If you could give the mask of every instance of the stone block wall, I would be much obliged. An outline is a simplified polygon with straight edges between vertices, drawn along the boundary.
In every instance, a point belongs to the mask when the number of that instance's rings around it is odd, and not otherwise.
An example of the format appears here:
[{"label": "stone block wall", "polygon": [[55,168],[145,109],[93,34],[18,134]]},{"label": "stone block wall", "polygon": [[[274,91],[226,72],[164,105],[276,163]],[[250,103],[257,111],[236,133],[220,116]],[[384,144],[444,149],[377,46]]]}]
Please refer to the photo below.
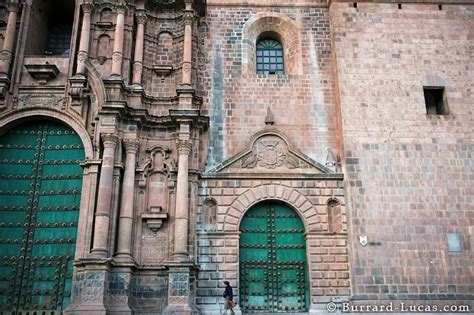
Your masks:
[{"label": "stone block wall", "polygon": [[[333,3],[330,8],[332,29],[334,38],[344,137],[345,170],[348,196],[348,212],[351,226],[352,268],[354,299],[472,300],[474,295],[472,262],[473,234],[473,183],[472,90],[474,80],[472,51],[473,7],[469,5],[403,4],[400,9],[396,4],[359,3],[356,9],[352,3]],[[423,86],[444,86],[449,115],[426,115]],[[449,233],[458,234],[460,241],[460,251],[453,251],[447,246]],[[359,241],[359,236],[368,236],[368,245],[364,248]]]},{"label": "stone block wall", "polygon": [[[301,7],[290,5],[283,7],[266,7],[268,3],[258,6],[239,7],[241,4],[220,7],[218,1],[207,7],[207,15],[201,19],[199,54],[205,66],[198,68],[198,91],[203,97],[203,114],[210,116],[209,143],[207,168],[212,168],[244,149],[251,136],[265,127],[265,118],[269,106],[274,114],[275,127],[286,132],[295,147],[317,161],[324,162],[326,157],[326,147],[332,147],[339,151],[339,136],[335,103],[334,76],[331,61],[331,43],[329,25],[329,9],[321,7]],[[251,60],[255,60],[255,50],[251,49],[260,35],[272,30],[281,37],[285,50],[285,75],[256,74]]]},{"label": "stone block wall", "polygon": [[167,305],[168,295],[168,274],[155,271],[140,271],[132,277],[129,298],[131,307],[135,314],[160,314]]}]

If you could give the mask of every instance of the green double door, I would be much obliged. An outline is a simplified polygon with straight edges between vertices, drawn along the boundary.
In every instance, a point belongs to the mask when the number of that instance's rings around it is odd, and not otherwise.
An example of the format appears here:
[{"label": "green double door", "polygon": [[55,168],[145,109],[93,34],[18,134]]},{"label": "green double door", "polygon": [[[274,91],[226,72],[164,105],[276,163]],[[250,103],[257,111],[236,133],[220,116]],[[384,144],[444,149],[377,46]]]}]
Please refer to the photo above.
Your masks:
[{"label": "green double door", "polygon": [[307,310],[309,296],[306,251],[304,232],[304,226],[301,220],[294,210],[279,202],[265,202],[257,205],[248,210],[241,222],[240,229],[241,233],[240,238],[240,302],[242,310],[246,312],[264,313],[283,312],[303,312]]},{"label": "green double door", "polygon": [[82,184],[82,169],[78,162],[84,159],[84,152],[81,140],[73,130],[63,125],[49,122],[25,124],[11,130],[0,137],[0,314],[59,314],[69,303],[74,254]]}]

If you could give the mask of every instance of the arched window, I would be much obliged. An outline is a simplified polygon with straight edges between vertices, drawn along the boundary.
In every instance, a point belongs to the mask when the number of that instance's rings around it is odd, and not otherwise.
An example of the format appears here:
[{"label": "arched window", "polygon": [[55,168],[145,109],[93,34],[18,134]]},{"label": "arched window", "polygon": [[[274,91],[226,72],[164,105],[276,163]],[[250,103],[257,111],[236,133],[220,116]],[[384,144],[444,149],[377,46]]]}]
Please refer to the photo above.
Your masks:
[{"label": "arched window", "polygon": [[258,41],[256,47],[256,63],[257,73],[276,74],[284,74],[283,47],[280,42],[274,39],[268,38],[263,38]]}]

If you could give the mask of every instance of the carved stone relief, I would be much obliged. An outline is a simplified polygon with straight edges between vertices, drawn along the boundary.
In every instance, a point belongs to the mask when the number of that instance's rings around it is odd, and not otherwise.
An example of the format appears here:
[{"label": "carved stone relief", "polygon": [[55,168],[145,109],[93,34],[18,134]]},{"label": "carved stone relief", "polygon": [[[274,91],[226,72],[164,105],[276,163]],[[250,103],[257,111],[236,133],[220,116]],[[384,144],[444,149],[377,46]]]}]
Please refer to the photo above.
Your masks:
[{"label": "carved stone relief", "polygon": [[22,94],[18,96],[17,108],[21,108],[31,106],[37,106],[56,107],[60,107],[63,103],[64,99],[64,95],[48,94]]},{"label": "carved stone relief", "polygon": [[300,167],[297,158],[292,157],[285,142],[279,137],[272,135],[268,135],[260,138],[254,143],[251,153],[242,159],[241,166],[244,168],[251,168],[260,167],[270,169],[285,166],[291,169]]}]

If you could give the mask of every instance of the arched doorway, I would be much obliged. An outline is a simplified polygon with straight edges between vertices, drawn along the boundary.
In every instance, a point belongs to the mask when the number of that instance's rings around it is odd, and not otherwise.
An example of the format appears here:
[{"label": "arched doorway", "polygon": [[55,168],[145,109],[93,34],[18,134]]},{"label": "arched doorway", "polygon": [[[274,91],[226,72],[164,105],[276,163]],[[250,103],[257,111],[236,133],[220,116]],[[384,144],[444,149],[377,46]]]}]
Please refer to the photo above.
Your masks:
[{"label": "arched doorway", "polygon": [[84,148],[79,136],[70,128],[58,123],[45,121],[40,123],[31,122],[15,127],[0,137],[0,311],[15,314],[33,313],[42,314],[60,313],[69,303],[76,238],[82,183],[82,169],[78,162],[84,159]]},{"label": "arched doorway", "polygon": [[299,312],[308,310],[309,295],[305,238],[304,233],[304,225],[295,211],[283,203],[273,201],[259,203],[247,211],[240,224],[240,244],[239,253],[240,275],[240,303],[243,311],[260,313],[271,312]]}]

